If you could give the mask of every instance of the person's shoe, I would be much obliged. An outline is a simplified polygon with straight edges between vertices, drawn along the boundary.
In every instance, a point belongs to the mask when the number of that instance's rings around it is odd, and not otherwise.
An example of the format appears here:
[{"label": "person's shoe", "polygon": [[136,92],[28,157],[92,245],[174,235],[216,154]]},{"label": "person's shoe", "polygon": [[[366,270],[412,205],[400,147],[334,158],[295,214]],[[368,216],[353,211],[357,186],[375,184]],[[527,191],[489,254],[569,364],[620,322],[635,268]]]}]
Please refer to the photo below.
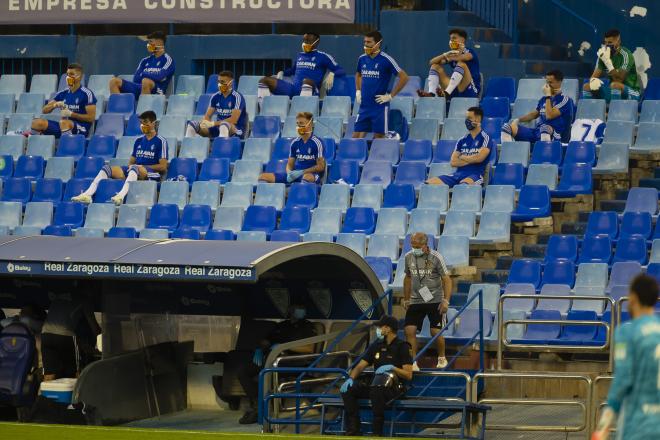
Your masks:
[{"label": "person's shoe", "polygon": [[253,410],[247,410],[239,420],[239,424],[244,424],[242,425],[258,423],[257,422],[258,420],[258,416],[257,411]]},{"label": "person's shoe", "polygon": [[123,202],[124,201],[124,197],[119,195],[120,194],[117,194],[111,198],[111,200],[116,206],[120,206]]},{"label": "person's shoe", "polygon": [[436,368],[441,369],[447,368],[448,362],[445,356],[441,357],[438,357]]},{"label": "person's shoe", "polygon": [[90,204],[92,201],[92,197],[83,193],[81,193],[81,194],[77,196],[73,196],[70,201],[77,202],[86,204]]},{"label": "person's shoe", "polygon": [[436,95],[436,94],[429,92],[427,92],[421,89],[418,89],[417,92],[418,96],[421,97],[435,97]]},{"label": "person's shoe", "polygon": [[31,134],[32,133],[28,130],[24,131],[20,130],[16,130],[12,131],[8,131],[5,135],[20,136],[29,137]]},{"label": "person's shoe", "polygon": [[416,360],[413,364],[412,368],[413,372],[417,372],[421,370],[420,369],[417,363],[417,362]]}]

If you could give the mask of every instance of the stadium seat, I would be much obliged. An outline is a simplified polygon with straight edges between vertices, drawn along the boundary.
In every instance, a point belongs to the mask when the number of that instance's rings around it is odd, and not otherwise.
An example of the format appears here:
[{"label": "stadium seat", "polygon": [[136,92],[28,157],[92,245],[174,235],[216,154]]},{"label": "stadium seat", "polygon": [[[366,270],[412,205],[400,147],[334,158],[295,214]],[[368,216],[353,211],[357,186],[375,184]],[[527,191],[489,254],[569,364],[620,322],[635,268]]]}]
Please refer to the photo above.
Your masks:
[{"label": "stadium seat", "polygon": [[441,236],[439,239],[437,248],[445,260],[446,265],[450,268],[463,267],[469,266],[469,238],[462,236]]},{"label": "stadium seat", "polygon": [[76,161],[80,159],[84,154],[85,150],[85,137],[80,134],[75,135],[70,135],[62,136],[59,143],[56,153],[56,157],[62,157],[69,156],[73,157]]},{"label": "stadium seat", "polygon": [[658,210],[658,190],[654,188],[645,188],[635,187],[630,189],[625,205],[624,212],[649,212],[652,216],[657,214]]},{"label": "stadium seat", "polygon": [[428,174],[428,178],[434,177],[438,177],[440,176],[453,174],[456,170],[456,168],[452,167],[450,163],[431,163]]},{"label": "stadium seat", "polygon": [[580,263],[578,267],[575,286],[578,287],[588,286],[605,288],[608,280],[608,265],[605,263]]},{"label": "stadium seat", "polygon": [[3,185],[2,201],[11,201],[20,202],[24,204],[30,201],[32,195],[31,192],[31,184],[30,179],[18,177],[13,177],[4,180]]},{"label": "stadium seat", "polygon": [[280,230],[294,231],[300,234],[308,233],[311,223],[311,212],[309,208],[304,206],[287,206],[282,212],[279,228]]},{"label": "stadium seat", "polygon": [[259,176],[262,170],[262,162],[251,160],[238,160],[234,165],[234,167],[231,182],[236,183],[244,183],[257,184]]},{"label": "stadium seat", "polygon": [[619,229],[618,217],[616,212],[608,211],[596,211],[589,214],[586,232],[587,235],[607,235],[613,240],[618,237]]},{"label": "stadium seat", "polygon": [[16,161],[24,154],[25,143],[25,139],[23,136],[5,135],[0,137],[0,155],[6,156],[8,155],[12,156],[13,160]]},{"label": "stadium seat", "polygon": [[575,282],[575,265],[572,261],[565,259],[557,259],[546,261],[542,279],[542,285],[549,284],[565,284],[572,288]]},{"label": "stadium seat", "polygon": [[460,118],[458,117],[449,117],[445,119],[442,131],[440,140],[451,140],[455,142],[463,137],[467,134],[464,121],[466,115],[462,114]]},{"label": "stadium seat", "polygon": [[448,140],[440,140],[436,145],[434,152],[433,159],[433,163],[448,163],[451,161],[451,157],[455,149],[456,141]]},{"label": "stadium seat", "polygon": [[119,139],[115,157],[116,158],[122,158],[127,160],[131,157],[135,143],[139,136],[123,136]]},{"label": "stadium seat", "polygon": [[147,227],[151,229],[165,229],[171,232],[177,229],[179,222],[178,216],[179,212],[177,205],[171,204],[157,204],[152,207],[149,221]]},{"label": "stadium seat", "polygon": [[58,236],[65,237],[69,237],[73,236],[72,230],[71,226],[67,225],[48,225],[43,229],[42,235]]},{"label": "stadium seat", "polygon": [[56,206],[53,224],[59,226],[68,226],[72,228],[77,228],[82,226],[84,221],[84,205],[80,203],[70,202],[61,202]]},{"label": "stadium seat", "polygon": [[314,129],[314,134],[319,137],[325,139],[330,138],[336,141],[334,142],[339,142],[342,137],[343,133],[343,123],[341,118],[337,117],[318,117],[314,120],[315,124]]},{"label": "stadium seat", "polygon": [[321,113],[323,117],[341,117],[343,123],[347,123],[349,117],[351,112],[351,98],[348,96],[327,96],[323,101],[323,107]]},{"label": "stadium seat", "polygon": [[56,92],[58,83],[57,75],[53,74],[34,74],[31,78],[30,93],[35,94],[41,94],[47,97]]},{"label": "stadium seat", "polygon": [[404,145],[401,161],[418,161],[423,162],[427,167],[430,164],[433,156],[433,148],[432,144],[428,139],[430,138],[418,139],[413,138],[406,141]]},{"label": "stadium seat", "polygon": [[337,244],[340,244],[349,248],[355,252],[361,257],[364,258],[366,254],[366,235],[359,233],[340,233],[337,237]]},{"label": "stadium seat", "polygon": [[297,124],[296,117],[292,116],[289,116],[285,118],[284,122],[280,136],[283,137],[292,139],[298,136],[297,131]]},{"label": "stadium seat", "polygon": [[656,123],[660,123],[660,100],[650,100],[646,99],[642,102],[640,115],[639,120],[640,123],[645,122]]},{"label": "stadium seat", "polygon": [[382,204],[383,193],[383,189],[381,185],[365,184],[355,186],[351,207],[367,207],[371,208],[375,211],[379,210]]},{"label": "stadium seat", "polygon": [[543,217],[547,217],[551,215],[550,196],[549,190],[546,186],[534,185],[524,185],[521,189],[519,197],[518,205],[512,214],[511,220],[515,222],[521,222],[530,221],[535,218]]},{"label": "stadium seat", "polygon": [[560,141],[553,141],[547,142],[541,141],[537,141],[533,147],[530,164],[540,164],[547,163],[561,165],[562,159],[562,147]]},{"label": "stadium seat", "polygon": [[[99,203],[111,203],[111,198],[119,192],[124,184],[124,181],[120,180],[110,179],[107,179],[100,181],[97,190],[93,197],[94,202]],[[84,179],[86,180],[91,182],[91,179]]]},{"label": "stadium seat", "polygon": [[463,121],[468,108],[475,106],[479,106],[479,102],[478,98],[468,98],[458,97],[451,100],[448,114],[447,118],[459,118]]},{"label": "stadium seat", "polygon": [[530,147],[529,142],[516,141],[510,142],[502,142],[499,160],[498,164],[505,163],[519,163],[524,167],[528,167],[530,156]]},{"label": "stadium seat", "polygon": [[[67,180],[63,200],[69,201],[71,198],[80,194],[88,188],[92,181],[92,179],[76,179],[75,178]],[[50,162],[54,161],[56,158],[52,158]],[[47,173],[45,178],[50,178]]]},{"label": "stadium seat", "polygon": [[92,179],[96,177],[103,166],[104,162],[103,158],[99,157],[82,157],[78,162],[75,172],[74,177],[77,178],[90,178]]},{"label": "stadium seat", "polygon": [[660,239],[654,239],[652,242],[649,262],[652,263],[660,263]]},{"label": "stadium seat", "polygon": [[184,138],[186,126],[186,118],[183,116],[166,115],[161,118],[159,125],[159,136],[167,138],[176,138],[180,143]]},{"label": "stadium seat", "polygon": [[202,163],[208,156],[209,148],[209,140],[202,137],[185,137],[182,141],[178,157],[183,158],[194,158],[198,163]]},{"label": "stadium seat", "polygon": [[[193,184],[190,194],[190,203],[210,206],[211,210],[215,212],[220,203],[220,183],[216,181],[198,181]],[[184,184],[176,186],[176,193],[173,188],[171,199],[158,199],[162,203],[176,203],[181,211],[183,209],[186,203],[188,186]],[[162,185],[160,195],[163,196],[163,187]]]},{"label": "stadium seat", "polygon": [[570,141],[567,148],[564,159],[564,166],[568,164],[587,164],[593,167],[596,161],[596,148],[594,142],[588,142]]},{"label": "stadium seat", "polygon": [[[194,112],[194,116],[197,120],[198,116],[200,118],[205,115],[209,107],[211,98],[212,98],[213,94],[206,93],[201,95],[200,96],[197,101]],[[217,87],[217,85],[214,86]]]},{"label": "stadium seat", "polygon": [[384,257],[365,257],[365,260],[370,267],[371,267],[378,278],[384,286],[389,284],[391,282],[393,273],[392,272],[392,268],[391,259]]},{"label": "stadium seat", "polygon": [[658,133],[660,128],[660,124],[645,122],[640,122],[635,143],[631,148],[631,152],[643,153],[650,152],[654,152],[658,151],[658,146],[659,142]]},{"label": "stadium seat", "polygon": [[135,228],[131,227],[121,227],[117,226],[110,229],[107,235],[110,238],[137,238],[138,233]]},{"label": "stadium seat", "polygon": [[281,211],[284,205],[286,186],[282,183],[258,183],[254,201],[254,205],[267,206],[273,206],[277,211]]},{"label": "stadium seat", "polygon": [[[158,204],[174,204],[182,211],[188,200],[188,192],[189,186],[187,182],[179,181],[166,181],[161,184],[158,199]],[[201,203],[191,200],[191,203],[196,204],[210,204],[208,203]],[[193,190],[197,183],[193,184]],[[200,184],[204,184],[201,181]],[[211,208],[215,210],[215,207]]]},{"label": "stadium seat", "polygon": [[416,200],[415,187],[410,184],[400,184],[394,183],[387,186],[383,194],[383,207],[387,208],[402,207],[409,211],[415,208]]},{"label": "stadium seat", "polygon": [[22,93],[19,97],[16,109],[16,113],[20,113],[41,114],[45,101],[44,95],[40,93]]},{"label": "stadium seat", "polygon": [[237,207],[246,208],[252,204],[253,194],[253,188],[251,183],[240,183],[230,182],[225,185],[221,204],[219,205],[222,207]]},{"label": "stadium seat", "polygon": [[597,165],[593,169],[594,174],[628,173],[629,164],[629,146],[625,144],[607,143],[602,143],[600,148]]},{"label": "stadium seat", "polygon": [[465,236],[469,238],[474,238],[476,227],[476,215],[474,212],[460,211],[450,211],[446,215],[442,236]]},{"label": "stadium seat", "polygon": [[397,262],[399,258],[399,237],[396,235],[392,235],[372,234],[369,238],[369,243],[367,251],[367,257],[383,257],[390,258],[393,264]]},{"label": "stadium seat", "polygon": [[629,146],[633,144],[634,133],[635,127],[635,123],[631,121],[611,121],[613,122],[608,122],[603,141],[610,143],[623,143],[629,145]]},{"label": "stadium seat", "polygon": [[390,162],[386,161],[379,161],[371,160],[366,162],[363,168],[360,179],[360,184],[372,184],[379,185],[384,187],[389,185],[392,180],[392,166]]},{"label": "stadium seat", "polygon": [[[483,309],[493,313],[497,313],[500,294],[500,287],[498,284],[482,283],[474,283],[470,285],[467,298],[471,298],[480,290],[482,291]],[[479,309],[479,300],[476,299],[467,306],[468,309]]]},{"label": "stadium seat", "polygon": [[[257,75],[241,75],[238,84],[238,91],[245,95],[257,95],[258,82],[261,76]],[[214,80],[211,75],[207,84],[207,93],[213,93],[217,92],[217,76]]]},{"label": "stadium seat", "polygon": [[319,96],[293,96],[291,100],[291,104],[288,115],[294,117],[300,112],[307,112],[311,113],[315,116],[318,116],[319,112]]},{"label": "stadium seat", "polygon": [[222,184],[226,183],[229,179],[230,175],[230,161],[226,158],[208,158],[203,161],[198,179],[201,181],[216,181]]},{"label": "stadium seat", "polygon": [[157,119],[160,120],[165,112],[166,98],[164,95],[159,95],[155,94],[149,95],[142,94],[139,98],[137,103],[136,114],[139,115],[148,110],[153,111],[156,115]]},{"label": "stadium seat", "polygon": [[16,113],[9,115],[6,129],[6,133],[15,132],[24,132],[31,129],[31,125],[34,115],[31,113]]},{"label": "stadium seat", "polygon": [[124,135],[124,119],[122,115],[107,113],[102,114],[96,123],[95,134],[98,135],[106,135],[113,136],[118,139]]},{"label": "stadium seat", "polygon": [[390,105],[390,109],[395,110],[399,110],[402,114],[405,119],[409,122],[413,119],[413,113],[414,101],[412,96],[398,95],[391,100]]},{"label": "stadium seat", "polygon": [[111,114],[121,114],[125,118],[127,118],[135,112],[135,96],[131,93],[121,93],[119,94],[111,94],[108,98],[106,113]]},{"label": "stadium seat", "polygon": [[270,159],[273,160],[288,160],[290,153],[290,148],[292,139],[283,137],[275,140],[272,153]]},{"label": "stadium seat", "polygon": [[[8,115],[14,113],[15,107],[15,99],[13,94],[0,93],[0,114],[2,117],[4,122],[5,115]],[[0,134],[5,132],[1,131],[4,127],[0,126]]]},{"label": "stadium seat", "polygon": [[624,261],[622,262],[617,262],[612,265],[610,280],[606,289],[606,292],[610,292],[614,286],[624,286],[628,290],[630,283],[635,276],[642,272],[642,268],[639,262],[635,261]]},{"label": "stadium seat", "polygon": [[340,209],[343,213],[348,209],[349,205],[350,193],[348,185],[336,184],[326,184],[321,187],[321,193],[319,197],[319,202],[318,204],[319,208],[333,208]]},{"label": "stadium seat", "polygon": [[341,222],[341,212],[339,209],[327,208],[318,208],[312,212],[312,220],[309,233],[328,233],[332,235],[336,235],[340,232]]},{"label": "stadium seat", "polygon": [[148,180],[141,181],[129,182],[129,188],[125,202],[126,204],[133,205],[141,205],[149,207],[153,206],[156,202],[157,198],[157,182]]},{"label": "stadium seat", "polygon": [[440,211],[433,209],[422,209],[418,208],[411,211],[410,219],[407,233],[410,234],[417,232],[421,232],[435,236],[440,236]]},{"label": "stadium seat", "polygon": [[422,162],[413,161],[411,162],[407,162],[401,161],[398,167],[395,178],[394,183],[399,184],[412,184],[417,189],[426,181],[426,165]]},{"label": "stadium seat", "polygon": [[512,186],[516,189],[520,189],[524,183],[524,168],[522,164],[518,163],[504,163],[500,162],[495,169],[491,182],[494,185],[505,185]]},{"label": "stadium seat", "polygon": [[115,157],[118,141],[112,136],[100,135],[95,135],[90,139],[87,151],[87,156],[99,157],[105,160],[108,160]]},{"label": "stadium seat", "polygon": [[232,233],[236,233],[242,229],[245,210],[240,207],[219,207],[216,212],[213,225],[213,230],[225,230],[232,231]]},{"label": "stadium seat", "polygon": [[119,208],[116,226],[119,227],[129,227],[134,229],[139,232],[146,227],[147,215],[147,207],[142,205],[121,205]]},{"label": "stadium seat", "polygon": [[[484,117],[481,124],[482,130],[486,132],[495,142],[497,144],[501,144],[501,136],[502,126],[504,122],[504,118],[488,118]],[[493,151],[490,155],[492,156]],[[496,151],[493,152],[496,154]]]},{"label": "stadium seat", "polygon": [[[561,328],[559,324],[527,324],[522,340],[513,340],[514,343],[537,344],[546,344],[550,341],[554,341],[558,339],[561,332]],[[532,312],[530,318],[532,320],[561,320],[561,313],[556,310],[545,310],[537,309]]]},{"label": "stadium seat", "polygon": [[205,205],[193,205],[189,204],[184,208],[180,223],[180,229],[195,229],[204,234],[211,227],[211,210],[209,206]]},{"label": "stadium seat", "polygon": [[139,238],[143,239],[156,240],[162,240],[170,238],[170,232],[166,229],[160,229],[146,228],[139,232]]},{"label": "stadium seat", "polygon": [[347,210],[341,232],[346,233],[360,233],[371,234],[374,232],[376,223],[376,215],[373,208],[367,207],[352,207]]},{"label": "stadium seat", "polygon": [[270,237],[270,241],[281,242],[301,242],[301,235],[298,231],[282,230],[276,230],[272,232]]},{"label": "stadium seat", "polygon": [[84,228],[91,230],[96,229],[102,232],[108,232],[111,228],[115,226],[115,208],[112,204],[100,203],[93,203],[88,206],[84,224]]},{"label": "stadium seat", "polygon": [[234,238],[234,232],[227,230],[220,230],[212,229],[207,232],[205,236],[205,240],[228,241],[232,241]]},{"label": "stadium seat", "polygon": [[497,76],[495,77],[490,77],[486,84],[484,97],[507,97],[512,103],[516,98],[516,88],[515,79],[511,77],[501,77]]},{"label": "stadium seat", "polygon": [[613,258],[611,263],[615,263],[623,261],[636,261],[645,266],[647,262],[647,255],[646,240],[644,237],[637,235],[631,236],[623,236],[618,240]]},{"label": "stadium seat", "polygon": [[87,86],[96,96],[96,97],[103,96],[107,99],[110,95],[109,86],[108,86],[110,81],[113,77],[113,75],[90,75]]},{"label": "stadium seat", "polygon": [[577,283],[572,294],[577,298],[573,300],[571,309],[574,311],[592,311],[600,315],[604,310],[605,302],[585,299],[580,299],[581,296],[605,296],[604,286],[579,286]]},{"label": "stadium seat", "polygon": [[280,159],[282,160],[271,160],[265,165],[264,170],[265,173],[282,174],[286,174],[286,167],[289,160]]},{"label": "stadium seat", "polygon": [[[414,118],[410,127],[409,138],[411,140],[423,140],[430,141],[433,145],[438,141],[440,130],[436,119],[432,119]],[[428,164],[430,162],[431,156],[429,152]]]},{"label": "stadium seat", "polygon": [[328,96],[347,96],[353,98],[355,95],[355,79],[353,75],[347,75],[343,77],[336,77],[332,88],[328,92]]},{"label": "stadium seat", "polygon": [[181,116],[186,118],[191,119],[194,113],[195,107],[195,97],[190,95],[180,95],[171,95],[168,100],[167,109],[166,114],[172,116]]},{"label": "stadium seat", "polygon": [[[522,311],[529,314],[534,309],[536,300],[533,298],[510,298],[504,300],[503,305],[504,310],[509,311]],[[504,290],[503,295],[536,295],[536,289],[532,284],[526,283],[512,283],[506,285]]]},{"label": "stadium seat", "polygon": [[546,264],[552,261],[559,260],[565,260],[575,262],[577,258],[578,250],[578,241],[576,236],[572,235],[555,235],[550,235],[545,254],[545,262]]},{"label": "stadium seat", "polygon": [[552,193],[553,196],[563,198],[574,197],[580,194],[593,194],[592,165],[580,163],[578,164],[569,164],[564,166],[561,178],[556,188]]},{"label": "stadium seat", "polygon": [[446,105],[444,97],[421,97],[417,101],[415,117],[422,119],[431,119],[436,120],[439,125],[444,122]]},{"label": "stadium seat", "polygon": [[248,241],[263,242],[267,241],[268,237],[267,233],[264,231],[238,231],[237,234],[237,241]]},{"label": "stadium seat", "polygon": [[217,137],[219,138],[214,139],[212,144],[210,157],[215,158],[228,158],[232,164],[241,157],[241,144],[240,139],[236,137],[224,138]]},{"label": "stadium seat", "polygon": [[510,103],[509,98],[505,97],[484,97],[481,102],[481,107],[484,113],[484,117],[493,118],[502,118],[509,121],[510,111]]},{"label": "stadium seat", "polygon": [[459,211],[472,212],[476,213],[481,211],[482,197],[482,188],[478,185],[471,185],[462,184],[454,186],[453,190],[452,199],[449,211]]},{"label": "stadium seat", "polygon": [[196,180],[197,176],[197,161],[192,158],[174,158],[169,163],[167,176],[167,180],[185,180],[190,184]]},{"label": "stadium seat", "polygon": [[606,101],[603,99],[584,99],[578,101],[577,108],[576,119],[599,119],[605,122],[606,106]]},{"label": "stadium seat", "polygon": [[8,202],[2,201],[0,204],[0,226],[7,228],[10,233],[14,228],[21,225],[23,212],[22,205],[20,202]]},{"label": "stadium seat", "polygon": [[366,139],[342,139],[339,144],[336,155],[336,160],[350,160],[357,161],[361,165],[366,161],[368,149]]},{"label": "stadium seat", "polygon": [[289,100],[288,96],[269,95],[263,98],[262,102],[261,107],[260,115],[267,116],[275,116],[279,117],[281,122],[282,122],[286,119],[289,112]]},{"label": "stadium seat", "polygon": [[510,212],[485,212],[482,213],[478,231],[476,236],[471,241],[476,244],[505,243],[510,242],[511,222]]},{"label": "stadium seat", "polygon": [[2,180],[12,177],[14,169],[14,163],[13,158],[9,155],[0,155],[0,191],[1,189]]},{"label": "stadium seat", "polygon": [[279,117],[275,116],[266,116],[260,115],[255,117],[252,128],[252,136],[265,138],[266,137],[275,138],[279,137],[280,133],[280,121]]},{"label": "stadium seat", "polygon": [[609,235],[586,235],[583,241],[578,261],[580,264],[585,263],[602,263],[609,264],[612,253],[612,241]]},{"label": "stadium seat", "polygon": [[14,169],[14,177],[21,177],[33,180],[43,177],[44,169],[44,159],[40,156],[20,156]]},{"label": "stadium seat", "polygon": [[[446,336],[446,341],[450,343],[461,345],[468,343],[471,340],[477,335],[481,328],[483,328],[484,337],[489,336],[493,330],[493,319],[492,312],[485,310],[480,311],[476,309],[467,309],[461,315],[460,320],[457,320],[453,334]],[[483,326],[480,326],[480,321]]]},{"label": "stadium seat", "polygon": [[406,208],[396,207],[392,207],[388,208],[384,208],[379,211],[375,232],[375,234],[404,236],[406,232],[408,220],[407,219],[408,214]]},{"label": "stadium seat", "polygon": [[40,231],[48,225],[52,223],[54,206],[52,202],[31,202],[26,204],[22,225],[22,227],[29,228],[34,228]]},{"label": "stadium seat", "polygon": [[242,231],[262,231],[269,235],[275,229],[277,220],[277,210],[272,206],[260,206],[254,205],[248,207],[246,211]]},{"label": "stadium seat", "polygon": [[[41,156],[47,161],[54,155],[55,147],[55,140],[54,136],[50,135],[42,135],[40,136],[31,136],[28,138],[28,142],[26,154],[30,156]],[[3,138],[0,138],[1,143]]]},{"label": "stadium seat", "polygon": [[651,276],[656,279],[656,281],[660,282],[660,263],[656,262],[653,262],[648,265],[647,270],[647,275]]},{"label": "stadium seat", "polygon": [[509,273],[507,284],[520,283],[527,283],[531,284],[536,288],[540,287],[541,279],[541,264],[539,261],[527,259],[518,259],[513,261]]},{"label": "stadium seat", "polygon": [[[598,326],[576,325],[565,325],[562,329],[560,338],[555,341],[551,341],[551,343],[559,345],[598,345],[595,340],[598,330]],[[573,310],[568,312],[567,317],[567,321],[575,320],[580,321],[598,321],[596,312],[588,310]]]},{"label": "stadium seat", "polygon": [[[522,98],[518,97],[513,105],[512,112],[512,118],[519,118],[524,115],[536,109],[538,101],[538,94],[536,98]],[[532,128],[535,124],[538,119],[527,122],[519,122],[519,124]]]},{"label": "stadium seat", "polygon": [[623,216],[621,226],[621,238],[635,235],[639,235],[647,240],[650,238],[652,231],[652,216],[647,212],[626,212]]},{"label": "stadium seat", "polygon": [[518,82],[518,87],[516,95],[516,99],[533,99],[536,101],[538,101],[542,88],[545,83],[545,78],[521,78]]},{"label": "stadium seat", "polygon": [[316,207],[318,199],[318,187],[315,185],[310,185],[306,183],[294,183],[290,186],[285,207],[301,206],[309,209],[313,209]]},{"label": "stadium seat", "polygon": [[51,202],[55,204],[60,202],[62,199],[64,189],[64,185],[60,179],[40,178],[36,181],[32,202]]},{"label": "stadium seat", "polygon": [[562,315],[566,315],[571,305],[571,300],[556,298],[543,298],[546,296],[572,296],[572,292],[570,288],[567,284],[551,284],[549,283],[542,286],[539,295],[539,299],[537,305],[537,310],[553,310],[557,311]]},{"label": "stadium seat", "polygon": [[418,203],[417,204],[417,208],[429,209],[433,209],[437,210],[444,215],[448,211],[449,203],[449,188],[445,185],[427,185],[425,184],[420,187]]},{"label": "stadium seat", "polygon": [[201,95],[205,91],[204,76],[200,75],[179,75],[177,78],[176,95],[190,95],[196,98]]},{"label": "stadium seat", "polygon": [[485,194],[484,203],[482,211],[483,213],[490,212],[501,212],[510,214],[514,208],[515,191],[512,186],[504,185],[494,185],[492,184],[486,187]]}]

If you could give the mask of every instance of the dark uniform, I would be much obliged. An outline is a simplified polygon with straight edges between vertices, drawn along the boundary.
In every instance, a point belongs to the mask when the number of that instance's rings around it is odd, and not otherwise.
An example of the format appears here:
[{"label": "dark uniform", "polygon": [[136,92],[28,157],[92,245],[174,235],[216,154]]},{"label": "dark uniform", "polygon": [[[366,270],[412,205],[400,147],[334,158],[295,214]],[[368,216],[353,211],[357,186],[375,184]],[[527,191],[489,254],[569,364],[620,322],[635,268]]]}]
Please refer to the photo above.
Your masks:
[{"label": "dark uniform", "polygon": [[[356,433],[360,431],[359,407],[358,399],[370,398],[372,404],[373,418],[373,430],[375,435],[381,435],[383,431],[385,407],[391,401],[403,393],[405,389],[401,387],[372,387],[370,378],[361,377],[356,380],[354,385],[341,395],[344,402],[346,422],[346,428],[348,432]],[[412,364],[411,347],[406,341],[396,338],[388,345],[385,339],[371,345],[363,359],[374,367],[374,371],[384,365],[393,365],[398,368]]]}]

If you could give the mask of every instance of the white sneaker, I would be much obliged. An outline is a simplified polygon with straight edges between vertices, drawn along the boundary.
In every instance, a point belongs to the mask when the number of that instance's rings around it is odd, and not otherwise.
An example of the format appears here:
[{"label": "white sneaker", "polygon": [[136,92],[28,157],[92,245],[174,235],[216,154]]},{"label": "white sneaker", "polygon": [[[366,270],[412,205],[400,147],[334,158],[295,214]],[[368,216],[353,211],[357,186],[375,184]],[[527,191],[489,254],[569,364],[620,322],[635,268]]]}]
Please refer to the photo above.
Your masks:
[{"label": "white sneaker", "polygon": [[447,368],[448,362],[446,358],[446,357],[438,357],[436,368],[441,369]]},{"label": "white sneaker", "polygon": [[412,368],[413,372],[417,372],[421,370],[420,369],[416,361],[413,364]]},{"label": "white sneaker", "polygon": [[83,193],[80,194],[80,195],[72,197],[71,200],[74,202],[78,202],[86,204],[90,204],[92,201],[92,197]]},{"label": "white sneaker", "polygon": [[120,194],[117,194],[111,198],[111,200],[116,206],[120,206],[123,202],[124,201],[124,197],[119,195]]},{"label": "white sneaker", "polygon": [[30,135],[30,131],[15,130],[13,131],[9,131],[5,134],[7,135],[16,136],[20,136],[29,137]]}]

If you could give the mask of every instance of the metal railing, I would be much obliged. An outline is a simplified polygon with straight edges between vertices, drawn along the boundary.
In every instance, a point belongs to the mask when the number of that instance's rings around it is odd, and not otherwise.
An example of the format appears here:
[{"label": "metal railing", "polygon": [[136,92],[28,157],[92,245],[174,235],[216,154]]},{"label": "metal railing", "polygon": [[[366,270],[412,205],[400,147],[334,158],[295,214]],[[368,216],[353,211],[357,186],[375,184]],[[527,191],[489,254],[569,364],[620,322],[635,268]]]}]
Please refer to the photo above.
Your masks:
[{"label": "metal railing", "polygon": [[[500,297],[498,304],[498,315],[500,319],[498,327],[497,360],[497,369],[502,370],[504,348],[511,350],[545,352],[549,351],[568,352],[604,352],[608,350],[613,337],[614,326],[602,321],[564,320],[544,320],[522,319],[504,320],[504,303],[506,299],[555,299],[571,301],[577,299],[604,302],[610,305],[613,311],[616,304],[612,298],[604,296],[546,295],[540,296],[536,294],[505,294]],[[584,326],[601,326],[606,328],[606,339],[602,345],[587,346],[581,345],[556,345],[513,343],[505,336],[506,329],[509,325],[548,324],[563,326],[573,325]],[[613,350],[609,350],[609,371],[612,371]]]},{"label": "metal railing", "polygon": [[512,40],[514,57],[518,57],[518,0],[450,0],[445,0],[445,9],[449,12],[450,1],[452,1],[458,5],[473,13],[492,26],[501,30]]},{"label": "metal railing", "polygon": [[[591,425],[594,429],[596,427],[600,418],[600,414],[602,410],[606,405],[606,398],[601,400],[598,396],[599,396],[598,389],[600,383],[605,382],[611,382],[614,377],[610,375],[600,375],[593,380],[591,392],[592,409],[591,420]],[[615,428],[611,428],[610,431],[615,433],[616,429]]]},{"label": "metal railing", "polygon": [[590,21],[584,17],[580,15],[568,7],[558,0],[551,0],[552,4],[557,7],[564,12],[568,14],[592,30],[594,35],[592,42],[591,40],[592,47],[596,50],[600,45],[600,40],[597,27]]},{"label": "metal railing", "polygon": [[354,23],[356,24],[367,25],[375,29],[379,29],[380,19],[380,0],[355,0],[355,16]]}]

